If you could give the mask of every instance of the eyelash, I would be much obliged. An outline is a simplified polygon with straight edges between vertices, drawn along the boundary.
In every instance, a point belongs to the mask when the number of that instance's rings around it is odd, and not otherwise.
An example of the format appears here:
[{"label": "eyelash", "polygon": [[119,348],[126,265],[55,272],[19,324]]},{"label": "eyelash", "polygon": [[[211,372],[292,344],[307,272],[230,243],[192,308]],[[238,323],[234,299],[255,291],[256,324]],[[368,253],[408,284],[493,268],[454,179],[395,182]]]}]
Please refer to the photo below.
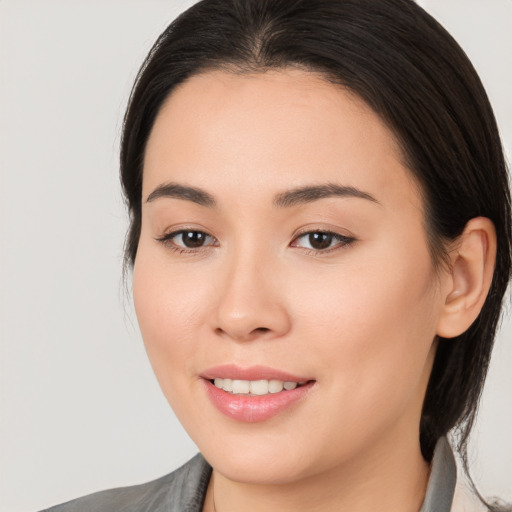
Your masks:
[{"label": "eyelash", "polygon": [[191,229],[182,229],[175,231],[158,238],[156,240],[164,245],[171,250],[180,254],[192,254],[200,252],[204,250],[205,246],[201,246],[197,248],[189,248],[176,245],[172,240],[176,237],[183,234],[187,233],[191,233],[203,235],[208,238],[215,240],[214,237],[203,231]]},{"label": "eyelash", "polygon": [[[298,240],[304,237],[315,235],[326,235],[332,237],[332,241],[338,241],[334,246],[323,249],[314,249],[302,248],[307,255],[323,255],[343,248],[351,245],[357,240],[353,237],[346,236],[332,231],[318,229],[320,230],[311,230],[300,233],[295,237],[291,245],[293,247],[300,247],[293,244]],[[207,239],[208,238],[215,240],[214,247],[217,242],[214,237],[203,231],[191,229],[179,229],[156,239],[159,242],[163,244],[171,250],[180,254],[196,254],[203,251],[207,246],[203,245],[196,248],[189,248],[176,245],[173,241],[174,238],[185,233],[192,233],[202,235]]]},{"label": "eyelash", "polygon": [[332,238],[331,243],[336,242],[333,246],[323,249],[306,248],[302,247],[306,254],[311,255],[324,255],[335,251],[340,250],[353,244],[356,240],[355,238],[327,230],[317,229],[319,230],[309,230],[298,234],[294,239],[291,245],[293,247],[298,247],[295,243],[300,239],[314,235],[325,235]]}]

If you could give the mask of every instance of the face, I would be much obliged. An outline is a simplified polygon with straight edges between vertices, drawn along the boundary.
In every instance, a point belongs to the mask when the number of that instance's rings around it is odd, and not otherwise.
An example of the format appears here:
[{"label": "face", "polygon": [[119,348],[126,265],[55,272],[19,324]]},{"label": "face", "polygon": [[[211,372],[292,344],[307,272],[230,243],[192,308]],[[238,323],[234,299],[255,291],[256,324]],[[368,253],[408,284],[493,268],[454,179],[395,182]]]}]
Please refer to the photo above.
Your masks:
[{"label": "face", "polygon": [[161,110],[150,135],[144,160],[142,226],[133,279],[135,307],[148,354],[164,394],[193,440],[215,469],[229,478],[247,482],[290,482],[332,470],[352,467],[364,458],[375,459],[407,442],[418,445],[419,418],[434,352],[433,342],[442,301],[428,252],[420,193],[404,164],[392,133],[374,112],[356,96],[305,71],[287,70],[251,75],[210,72],[194,77],[174,91]]}]

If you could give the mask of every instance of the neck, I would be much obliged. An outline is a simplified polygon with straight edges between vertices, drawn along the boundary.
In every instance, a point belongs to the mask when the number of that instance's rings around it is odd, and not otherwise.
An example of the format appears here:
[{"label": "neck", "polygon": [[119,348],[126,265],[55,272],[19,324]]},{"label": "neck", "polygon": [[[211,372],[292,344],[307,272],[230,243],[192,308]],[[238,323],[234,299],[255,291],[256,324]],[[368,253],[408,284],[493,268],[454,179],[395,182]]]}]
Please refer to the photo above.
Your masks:
[{"label": "neck", "polygon": [[206,498],[205,512],[295,512],[299,510],[315,510],[315,512],[365,512],[377,510],[381,512],[407,512],[419,510],[425,495],[429,473],[429,465],[422,459],[418,438],[409,439],[393,436],[370,449],[363,456],[331,469],[290,483],[267,485],[232,481],[214,470]]}]

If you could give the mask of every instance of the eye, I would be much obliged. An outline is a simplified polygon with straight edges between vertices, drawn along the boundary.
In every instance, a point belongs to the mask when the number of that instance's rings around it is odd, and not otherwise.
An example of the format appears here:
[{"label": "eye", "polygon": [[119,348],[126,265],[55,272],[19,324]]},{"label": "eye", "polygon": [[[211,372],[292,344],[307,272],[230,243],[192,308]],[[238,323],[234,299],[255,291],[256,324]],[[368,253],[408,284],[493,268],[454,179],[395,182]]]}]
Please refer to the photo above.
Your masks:
[{"label": "eye", "polygon": [[355,238],[346,236],[336,233],[328,231],[319,231],[312,231],[304,233],[297,237],[292,244],[292,246],[304,248],[316,252],[328,252],[337,248],[349,245],[355,241]]},{"label": "eye", "polygon": [[192,252],[203,247],[216,245],[216,241],[214,237],[204,232],[196,230],[182,229],[165,235],[157,240],[165,244],[174,250],[181,252]]}]

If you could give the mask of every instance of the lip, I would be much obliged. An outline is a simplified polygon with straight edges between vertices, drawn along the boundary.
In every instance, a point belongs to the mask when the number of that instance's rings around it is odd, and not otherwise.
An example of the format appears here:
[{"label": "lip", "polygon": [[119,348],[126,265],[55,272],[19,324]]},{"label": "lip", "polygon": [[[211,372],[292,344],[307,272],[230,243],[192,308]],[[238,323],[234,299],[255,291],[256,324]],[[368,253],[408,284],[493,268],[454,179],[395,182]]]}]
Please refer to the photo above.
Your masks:
[{"label": "lip", "polygon": [[201,373],[201,377],[207,380],[212,380],[216,378],[224,378],[244,380],[280,380],[284,382],[293,382],[304,383],[315,379],[309,376],[298,376],[279,370],[263,366],[253,366],[244,368],[231,364],[221,365],[210,368]]},{"label": "lip", "polygon": [[[294,375],[278,370],[266,367],[258,366],[243,368],[232,365],[224,365],[208,369],[201,374],[202,380],[207,396],[216,409],[226,416],[234,420],[247,423],[252,423],[265,421],[283,412],[295,404],[305,399],[316,383],[314,379]],[[225,378],[245,380],[277,380],[302,383],[299,387],[292,390],[284,390],[280,392],[257,396],[243,395],[234,395],[216,387],[211,381],[216,378]]]}]

